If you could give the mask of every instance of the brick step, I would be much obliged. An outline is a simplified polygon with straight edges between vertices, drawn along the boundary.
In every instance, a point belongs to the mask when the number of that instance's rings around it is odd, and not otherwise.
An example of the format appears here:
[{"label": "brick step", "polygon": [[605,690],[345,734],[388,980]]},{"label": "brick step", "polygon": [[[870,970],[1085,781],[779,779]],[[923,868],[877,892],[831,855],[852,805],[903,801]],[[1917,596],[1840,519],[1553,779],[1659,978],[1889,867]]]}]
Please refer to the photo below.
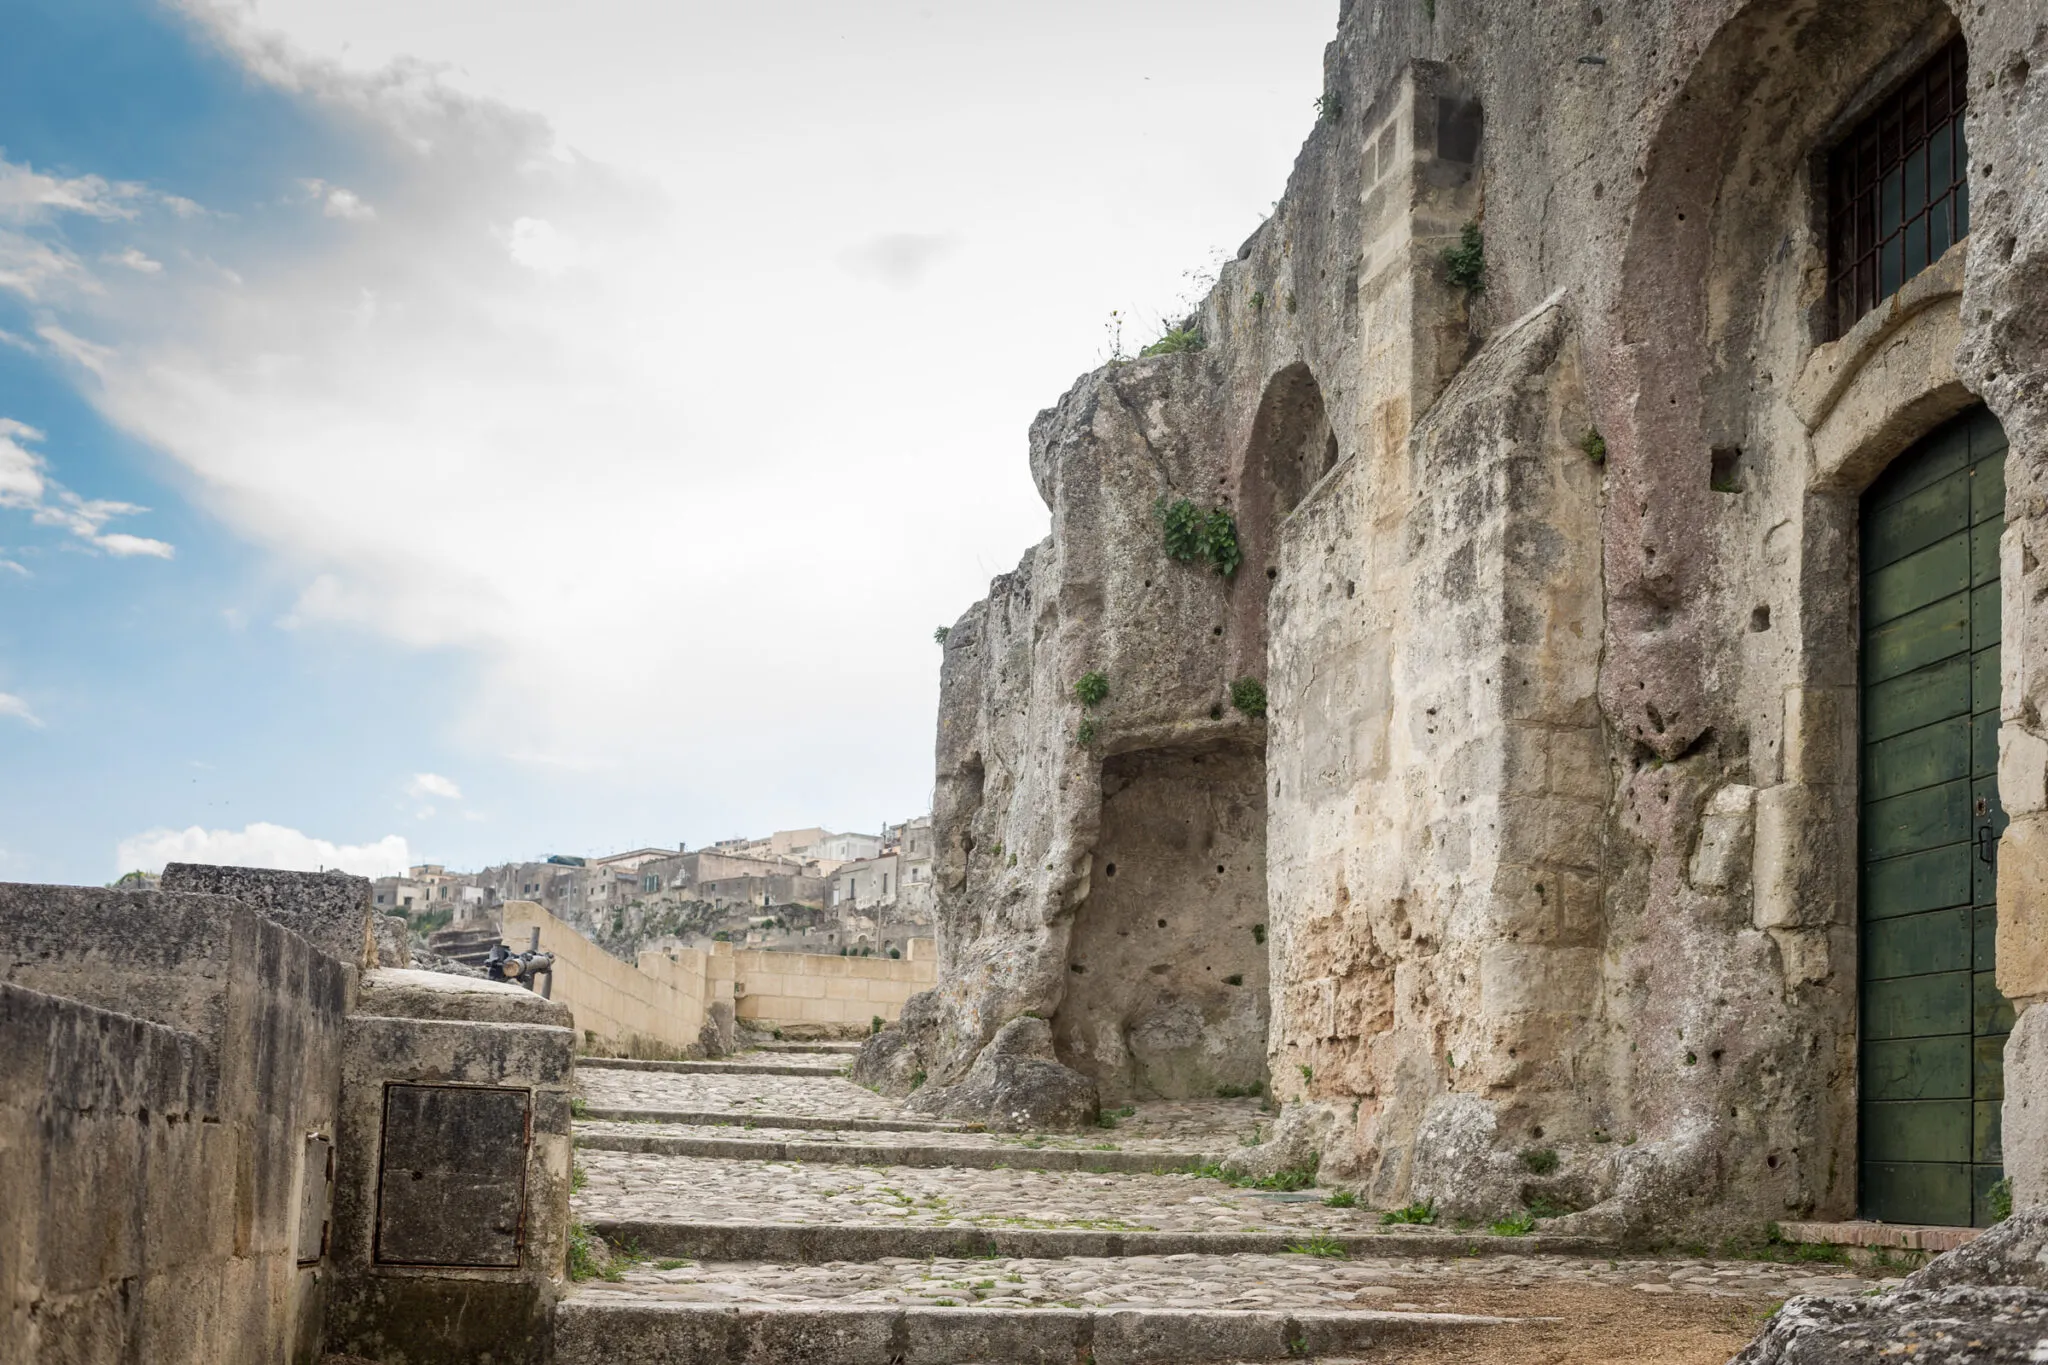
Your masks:
[{"label": "brick step", "polygon": [[584,1224],[613,1245],[630,1247],[640,1256],[722,1262],[762,1261],[805,1265],[932,1257],[1050,1259],[1088,1257],[1280,1255],[1313,1239],[1347,1257],[1534,1255],[1611,1256],[1619,1250],[1612,1240],[1580,1236],[1533,1235],[1518,1237],[1417,1232],[1316,1233],[1305,1231],[1113,1231],[1003,1226],[910,1226],[681,1221],[594,1217]]},{"label": "brick step", "polygon": [[979,1132],[978,1125],[912,1118],[832,1116],[721,1110],[658,1109],[614,1106],[591,1106],[579,1111],[582,1119],[693,1126],[724,1126],[807,1131],[910,1132]]},{"label": "brick step", "polygon": [[574,1137],[577,1150],[623,1152],[692,1157],[921,1168],[1020,1169],[1098,1173],[1193,1172],[1215,1159],[1203,1153],[1179,1151],[1030,1147],[984,1138],[978,1142],[920,1143],[901,1135],[895,1140],[847,1141],[805,1137],[736,1136],[666,1132],[647,1124],[648,1131],[632,1132],[616,1129],[594,1132],[580,1126]]},{"label": "brick step", "polygon": [[847,1072],[844,1065],[770,1061],[666,1061],[614,1058],[579,1057],[576,1065],[580,1068],[658,1072],[688,1075],[760,1075],[843,1078]]},{"label": "brick step", "polygon": [[1453,1334],[1510,1324],[1516,1320],[1460,1314],[1173,1309],[947,1308],[835,1305],[809,1307],[679,1304],[630,1293],[583,1288],[555,1308],[555,1365],[606,1365],[627,1359],[652,1365],[757,1365],[768,1361],[824,1365],[1016,1365],[1178,1365],[1294,1361],[1417,1345]]}]

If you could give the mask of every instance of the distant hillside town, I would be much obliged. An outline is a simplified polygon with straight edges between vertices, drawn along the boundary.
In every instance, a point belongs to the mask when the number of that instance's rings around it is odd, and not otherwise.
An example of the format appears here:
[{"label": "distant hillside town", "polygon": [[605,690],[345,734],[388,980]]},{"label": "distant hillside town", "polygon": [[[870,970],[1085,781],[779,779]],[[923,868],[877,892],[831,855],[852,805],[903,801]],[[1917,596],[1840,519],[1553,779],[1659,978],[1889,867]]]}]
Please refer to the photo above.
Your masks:
[{"label": "distant hillside town", "polygon": [[427,863],[373,882],[374,903],[380,913],[405,915],[420,934],[466,922],[497,919],[501,906],[514,901],[535,902],[617,956],[633,962],[640,951],[678,947],[703,948],[717,942],[770,950],[865,956],[901,956],[910,939],[932,936],[932,822],[928,815],[885,826],[879,834],[837,833],[820,828],[778,831],[763,838],[723,840],[701,849],[648,847],[597,857],[555,855],[538,862],[508,863],[465,874]]}]

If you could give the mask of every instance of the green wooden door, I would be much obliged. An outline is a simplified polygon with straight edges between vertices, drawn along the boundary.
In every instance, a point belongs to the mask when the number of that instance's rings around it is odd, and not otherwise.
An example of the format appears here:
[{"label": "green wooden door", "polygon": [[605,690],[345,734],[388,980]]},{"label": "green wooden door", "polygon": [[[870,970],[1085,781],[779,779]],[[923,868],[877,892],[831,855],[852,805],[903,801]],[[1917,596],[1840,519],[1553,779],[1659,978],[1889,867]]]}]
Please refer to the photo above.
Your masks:
[{"label": "green wooden door", "polygon": [[2000,619],[1998,540],[2003,526],[2005,434],[1987,409],[1979,409],[1939,429],[1896,460],[1865,496],[1862,525],[1861,1040],[1861,1203],[1864,1216],[1899,1223],[1985,1225],[1990,1188],[2001,1178],[2002,1049],[2014,1012],[1994,986],[1995,839],[2006,823],[1996,792]]}]

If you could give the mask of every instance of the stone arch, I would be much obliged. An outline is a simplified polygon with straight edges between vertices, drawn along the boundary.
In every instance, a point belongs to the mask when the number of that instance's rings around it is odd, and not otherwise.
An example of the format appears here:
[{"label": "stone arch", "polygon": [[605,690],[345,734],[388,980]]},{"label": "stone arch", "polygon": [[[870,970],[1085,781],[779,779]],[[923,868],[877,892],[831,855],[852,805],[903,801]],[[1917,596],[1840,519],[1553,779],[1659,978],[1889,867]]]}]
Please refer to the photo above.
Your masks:
[{"label": "stone arch", "polygon": [[1591,325],[1607,334],[1592,353],[1595,404],[1608,450],[1609,499],[1604,538],[1609,592],[1609,656],[1602,680],[1602,706],[1621,733],[1668,761],[1687,751],[1715,721],[1706,689],[1703,587],[1717,579],[1711,530],[1715,454],[1753,448],[1758,339],[1788,318],[1810,347],[1820,340],[1824,294],[1820,269],[1821,253],[1815,160],[1856,113],[1957,31],[1944,0],[1813,0],[1789,6],[1752,0],[1721,25],[1669,102],[1645,161],[1616,298]]},{"label": "stone arch", "polygon": [[1238,472],[1239,530],[1245,557],[1243,571],[1259,590],[1242,594],[1238,609],[1246,629],[1238,633],[1245,656],[1240,662],[1242,671],[1265,675],[1267,586],[1276,578],[1280,524],[1339,462],[1341,452],[1321,388],[1307,363],[1298,361],[1279,370],[1267,381]]}]

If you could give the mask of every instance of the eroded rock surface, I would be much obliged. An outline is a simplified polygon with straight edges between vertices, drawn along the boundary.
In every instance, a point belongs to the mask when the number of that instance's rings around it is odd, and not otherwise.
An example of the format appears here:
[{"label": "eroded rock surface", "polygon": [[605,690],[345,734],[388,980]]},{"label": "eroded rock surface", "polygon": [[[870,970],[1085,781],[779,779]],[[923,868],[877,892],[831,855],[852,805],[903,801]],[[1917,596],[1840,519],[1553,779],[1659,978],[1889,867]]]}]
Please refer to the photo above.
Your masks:
[{"label": "eroded rock surface", "polygon": [[1949,1365],[1990,1365],[1994,1362],[2029,1362],[2048,1358],[2048,1209],[2016,1214],[1967,1246],[1940,1257],[1906,1279],[1902,1288],[1880,1295],[1807,1297],[1790,1300],[1756,1341],[1739,1355],[1733,1365],[1840,1365],[1894,1359]]}]

